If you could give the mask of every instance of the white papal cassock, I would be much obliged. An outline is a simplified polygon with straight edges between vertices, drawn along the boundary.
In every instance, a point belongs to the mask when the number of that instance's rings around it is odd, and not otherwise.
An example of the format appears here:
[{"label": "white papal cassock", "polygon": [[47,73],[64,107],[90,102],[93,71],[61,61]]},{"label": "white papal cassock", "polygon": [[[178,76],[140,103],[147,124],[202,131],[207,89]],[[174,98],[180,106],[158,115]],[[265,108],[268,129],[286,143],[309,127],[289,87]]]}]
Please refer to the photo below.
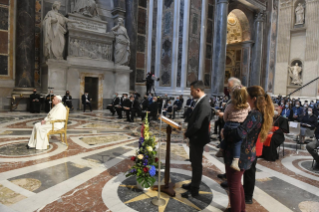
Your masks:
[{"label": "white papal cassock", "polygon": [[[41,122],[36,123],[34,126],[31,137],[28,144],[29,147],[32,148],[36,147],[36,149],[46,149],[49,144],[48,137],[47,139],[47,134],[51,129],[52,131],[52,125],[49,121],[58,120],[65,120],[66,118],[66,109],[64,105],[60,102],[52,108],[45,119],[43,119],[47,122],[43,125],[41,125]],[[61,122],[59,123],[55,123],[54,126],[54,130],[58,130],[63,128],[65,123]]]}]

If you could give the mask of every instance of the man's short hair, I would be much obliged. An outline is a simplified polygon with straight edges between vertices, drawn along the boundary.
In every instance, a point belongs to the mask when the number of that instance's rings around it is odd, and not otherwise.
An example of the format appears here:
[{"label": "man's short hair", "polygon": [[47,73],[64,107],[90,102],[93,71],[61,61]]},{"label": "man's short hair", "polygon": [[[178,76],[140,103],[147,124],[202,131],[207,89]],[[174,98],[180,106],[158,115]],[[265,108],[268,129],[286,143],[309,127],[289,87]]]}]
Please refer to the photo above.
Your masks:
[{"label": "man's short hair", "polygon": [[199,90],[204,91],[205,87],[203,81],[199,80],[195,80],[197,81],[193,81],[190,85],[191,86],[193,86],[193,88],[197,89],[201,89]]},{"label": "man's short hair", "polygon": [[232,77],[231,76],[228,80],[228,82],[233,82],[233,87],[232,85],[233,88],[239,86],[241,86],[241,82],[238,78]]}]

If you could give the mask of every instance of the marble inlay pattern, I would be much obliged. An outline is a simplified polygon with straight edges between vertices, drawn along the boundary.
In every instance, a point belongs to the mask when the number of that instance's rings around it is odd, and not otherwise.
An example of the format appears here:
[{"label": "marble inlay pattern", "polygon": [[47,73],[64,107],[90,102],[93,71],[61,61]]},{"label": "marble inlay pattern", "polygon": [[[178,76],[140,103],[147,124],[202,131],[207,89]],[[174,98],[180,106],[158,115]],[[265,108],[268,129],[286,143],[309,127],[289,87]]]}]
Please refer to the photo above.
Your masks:
[{"label": "marble inlay pattern", "polygon": [[16,203],[26,198],[26,197],[20,194],[15,192],[8,188],[7,188],[0,184],[0,203],[8,206]]},{"label": "marble inlay pattern", "polygon": [[14,184],[19,186],[27,190],[32,191],[37,190],[41,185],[41,181],[37,179],[28,178],[24,178],[22,179],[12,180],[11,182]]},{"label": "marble inlay pattern", "polygon": [[40,154],[44,152],[50,151],[53,147],[54,146],[50,145],[50,148],[45,150],[27,149],[26,147],[26,143],[18,143],[16,144],[12,144],[1,146],[0,147],[0,155],[13,156],[22,156],[31,155]]},{"label": "marble inlay pattern", "polygon": [[114,135],[107,135],[109,136],[104,136],[88,137],[80,138],[82,141],[89,145],[93,145],[102,144],[115,141],[116,142],[120,140],[126,139],[127,137],[128,136]]}]

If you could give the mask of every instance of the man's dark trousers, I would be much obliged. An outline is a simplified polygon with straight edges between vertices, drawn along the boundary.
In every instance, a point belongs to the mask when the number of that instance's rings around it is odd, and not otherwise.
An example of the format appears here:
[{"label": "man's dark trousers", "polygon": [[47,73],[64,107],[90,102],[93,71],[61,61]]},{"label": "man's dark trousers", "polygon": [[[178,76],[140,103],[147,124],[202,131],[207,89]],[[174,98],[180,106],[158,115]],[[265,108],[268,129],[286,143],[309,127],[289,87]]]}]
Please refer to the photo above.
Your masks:
[{"label": "man's dark trousers", "polygon": [[192,145],[190,142],[190,160],[192,168],[192,174],[191,187],[191,191],[193,191],[198,192],[201,181],[202,175],[202,158],[204,147],[205,146],[199,145]]},{"label": "man's dark trousers", "polygon": [[87,103],[83,104],[84,108],[84,113],[86,110],[86,105],[88,105],[90,109],[91,112],[92,110],[91,103],[85,102]]}]

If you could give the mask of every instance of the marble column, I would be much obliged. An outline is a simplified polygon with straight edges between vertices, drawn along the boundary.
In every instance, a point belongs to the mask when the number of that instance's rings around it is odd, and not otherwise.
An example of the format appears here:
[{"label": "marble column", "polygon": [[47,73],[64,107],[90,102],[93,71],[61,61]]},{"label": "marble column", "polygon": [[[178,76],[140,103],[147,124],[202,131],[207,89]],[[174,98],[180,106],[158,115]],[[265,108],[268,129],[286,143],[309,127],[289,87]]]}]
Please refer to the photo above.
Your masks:
[{"label": "marble column", "polygon": [[189,42],[189,30],[190,8],[190,0],[185,0],[184,3],[183,25],[183,36],[182,41],[183,49],[182,53],[181,70],[181,87],[182,93],[186,87],[186,79],[188,64],[188,60]]},{"label": "marble column", "polygon": [[249,85],[249,86],[256,85],[260,85],[261,79],[262,64],[263,38],[263,30],[264,16],[264,12],[261,12],[257,14],[255,22],[255,43],[253,51],[252,60],[252,66],[250,74]]},{"label": "marble column", "polygon": [[199,66],[198,79],[204,81],[205,66],[206,50],[206,42],[207,30],[207,26],[208,0],[202,0],[202,4],[201,23],[200,42],[200,51],[199,62]]},{"label": "marble column", "polygon": [[136,62],[137,42],[137,25],[138,5],[138,0],[128,0],[130,1],[126,1],[126,8],[125,25],[128,35],[130,39],[130,51],[131,49],[130,61],[129,66],[132,71],[130,74],[130,90],[135,90],[136,72]]},{"label": "marble column", "polygon": [[178,68],[178,60],[179,42],[179,36],[180,12],[180,1],[175,1],[174,4],[174,23],[173,30],[172,49],[172,65],[171,80],[172,84],[171,85],[172,89],[175,89],[176,87],[176,83]]},{"label": "marble column", "polygon": [[35,52],[35,0],[18,0],[17,5],[16,42],[16,67],[15,86],[22,88],[30,88],[34,86]]},{"label": "marble column", "polygon": [[254,42],[252,41],[246,41],[242,43],[241,64],[241,68],[240,79],[243,85],[247,87],[248,86],[250,71],[251,56],[251,52],[252,46]]},{"label": "marble column", "polygon": [[[161,49],[162,41],[162,31],[163,7],[163,0],[157,0],[157,12],[156,37],[156,42],[155,47],[156,45],[155,56],[155,75],[156,77],[160,77],[161,61],[161,55],[162,47]],[[159,87],[159,82],[157,81],[155,81],[155,88],[158,89]]]},{"label": "marble column", "polygon": [[226,51],[227,29],[228,4],[228,0],[215,0],[215,14],[214,25],[213,48],[212,66],[211,85],[211,95],[224,95],[224,89],[225,67]]}]

